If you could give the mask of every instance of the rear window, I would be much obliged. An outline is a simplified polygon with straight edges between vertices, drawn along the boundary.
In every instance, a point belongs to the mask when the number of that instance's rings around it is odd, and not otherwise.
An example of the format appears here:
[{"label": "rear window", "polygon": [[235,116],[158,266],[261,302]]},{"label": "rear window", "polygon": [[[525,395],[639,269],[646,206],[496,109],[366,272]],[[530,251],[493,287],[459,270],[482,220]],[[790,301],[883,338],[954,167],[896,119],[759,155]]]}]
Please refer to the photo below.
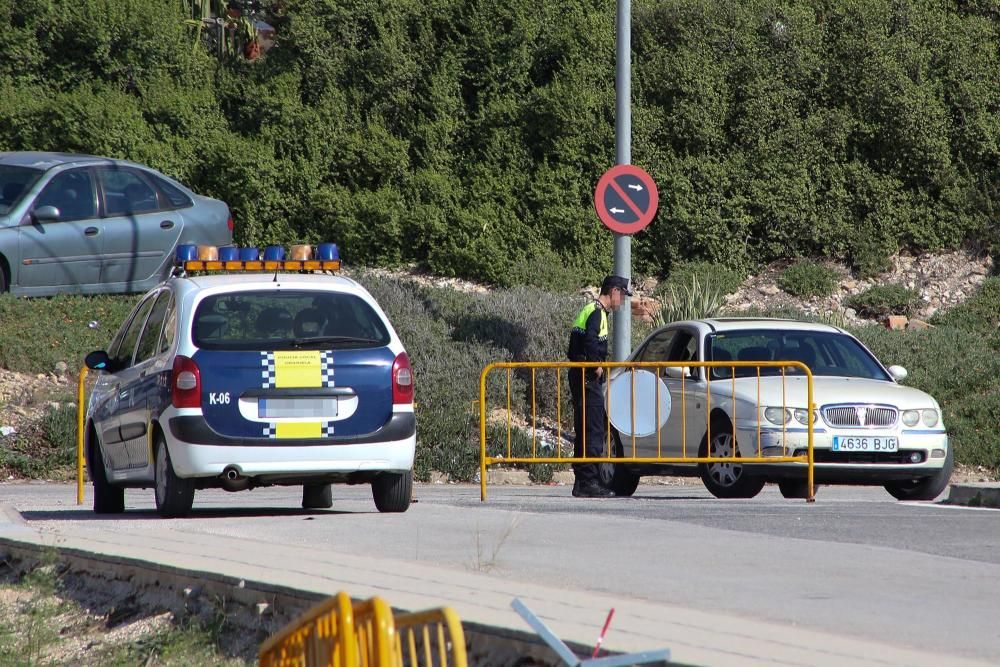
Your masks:
[{"label": "rear window", "polygon": [[353,349],[386,346],[390,340],[389,332],[378,313],[361,298],[352,294],[309,291],[282,291],[267,290],[224,294],[205,297],[199,305],[193,321],[192,340],[201,349],[271,350],[280,349]]}]

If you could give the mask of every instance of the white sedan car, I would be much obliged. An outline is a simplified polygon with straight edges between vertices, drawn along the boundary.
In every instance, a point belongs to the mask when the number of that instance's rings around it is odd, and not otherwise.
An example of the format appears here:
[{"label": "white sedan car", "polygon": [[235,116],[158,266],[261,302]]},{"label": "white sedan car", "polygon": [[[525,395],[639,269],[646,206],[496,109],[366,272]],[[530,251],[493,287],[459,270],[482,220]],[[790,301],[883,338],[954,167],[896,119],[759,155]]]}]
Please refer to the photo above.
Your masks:
[{"label": "white sedan car", "polygon": [[[665,368],[659,376],[669,395],[669,413],[658,432],[634,434],[626,419],[617,419],[619,457],[734,456],[792,456],[806,453],[808,420],[813,419],[815,483],[881,485],[899,500],[933,500],[946,489],[953,469],[953,454],[936,400],[920,390],[898,384],[907,374],[901,366],[885,366],[856,338],[837,327],[788,320],[720,318],[671,323],[652,332],[628,359],[637,362],[800,361],[812,371],[815,409],[811,415],[807,403],[807,377],[797,368],[738,366]],[[741,464],[736,460],[724,463],[667,465],[620,464],[603,466],[604,481],[619,495],[631,495],[643,474],[698,474],[710,492],[719,498],[748,498],[757,495],[767,482],[777,482],[784,497],[806,497],[806,468],[804,463]],[[636,397],[636,410],[655,411],[655,399]]]}]

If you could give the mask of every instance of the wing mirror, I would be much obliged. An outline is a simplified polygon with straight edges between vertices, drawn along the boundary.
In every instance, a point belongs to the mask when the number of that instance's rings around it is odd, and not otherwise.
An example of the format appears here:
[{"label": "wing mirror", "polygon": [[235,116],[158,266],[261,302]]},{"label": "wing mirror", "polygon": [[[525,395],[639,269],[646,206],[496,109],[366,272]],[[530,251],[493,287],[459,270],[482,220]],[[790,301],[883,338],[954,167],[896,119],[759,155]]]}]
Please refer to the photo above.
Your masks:
[{"label": "wing mirror", "polygon": [[111,360],[107,352],[103,350],[97,350],[86,355],[85,360],[85,365],[91,370],[110,371],[112,365]]},{"label": "wing mirror", "polygon": [[60,219],[61,214],[58,208],[47,204],[36,209],[31,213],[34,219],[39,222],[45,222],[56,221]]},{"label": "wing mirror", "polygon": [[908,375],[908,371],[904,367],[897,365],[892,365],[887,368],[890,375],[895,381],[900,382],[904,380]]},{"label": "wing mirror", "polygon": [[683,367],[669,366],[665,368],[665,373],[669,378],[678,380],[684,378],[692,378],[694,369],[690,367]]}]

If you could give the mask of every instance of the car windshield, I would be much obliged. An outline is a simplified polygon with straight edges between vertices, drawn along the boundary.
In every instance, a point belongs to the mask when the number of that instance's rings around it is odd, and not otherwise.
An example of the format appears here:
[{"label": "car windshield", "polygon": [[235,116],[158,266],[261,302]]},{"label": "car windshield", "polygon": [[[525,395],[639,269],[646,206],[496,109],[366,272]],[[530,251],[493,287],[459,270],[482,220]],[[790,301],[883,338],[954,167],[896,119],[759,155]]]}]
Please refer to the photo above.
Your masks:
[{"label": "car windshield", "polygon": [[5,215],[16,206],[43,173],[41,170],[25,167],[6,165],[0,165],[0,215]]},{"label": "car windshield", "polygon": [[[854,377],[887,381],[891,379],[872,354],[853,338],[847,335],[831,332],[784,330],[746,330],[722,332],[708,336],[706,342],[706,361],[800,361],[808,367],[814,376]],[[753,367],[735,368],[737,377],[756,376],[758,369]],[[712,379],[731,377],[731,370],[727,368],[713,368]],[[761,375],[780,375],[783,370],[779,368],[760,368]],[[785,368],[785,374],[802,374],[798,368]]]},{"label": "car windshield", "polygon": [[191,335],[196,346],[205,349],[270,350],[281,349],[348,349],[386,346],[391,338],[381,318],[369,304],[357,295],[331,292],[262,290],[212,295],[203,299],[197,308]]}]

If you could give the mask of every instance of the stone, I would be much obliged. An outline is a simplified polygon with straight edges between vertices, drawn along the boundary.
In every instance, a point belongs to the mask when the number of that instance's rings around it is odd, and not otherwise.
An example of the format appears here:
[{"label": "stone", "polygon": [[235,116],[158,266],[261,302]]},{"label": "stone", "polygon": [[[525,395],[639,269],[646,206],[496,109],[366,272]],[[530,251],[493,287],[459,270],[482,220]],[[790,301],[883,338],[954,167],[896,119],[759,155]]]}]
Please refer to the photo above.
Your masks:
[{"label": "stone", "polygon": [[905,326],[906,330],[923,330],[932,328],[934,326],[922,320],[916,319],[910,319]]},{"label": "stone", "polygon": [[908,319],[906,316],[898,315],[891,315],[886,318],[886,325],[889,330],[905,330],[907,325]]}]

